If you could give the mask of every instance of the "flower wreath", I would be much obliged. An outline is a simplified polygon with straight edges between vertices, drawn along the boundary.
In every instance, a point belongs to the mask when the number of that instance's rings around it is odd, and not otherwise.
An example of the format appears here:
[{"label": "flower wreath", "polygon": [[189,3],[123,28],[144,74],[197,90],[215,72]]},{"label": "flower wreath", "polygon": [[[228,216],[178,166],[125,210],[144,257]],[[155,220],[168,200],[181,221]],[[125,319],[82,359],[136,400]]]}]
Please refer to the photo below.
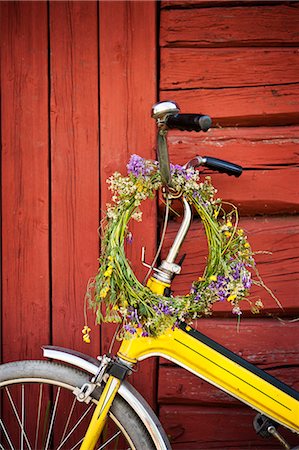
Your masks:
[{"label": "flower wreath", "polygon": [[[127,338],[136,333],[141,336],[158,336],[168,328],[177,326],[180,321],[190,322],[197,318],[211,314],[212,306],[215,302],[229,302],[232,307],[232,312],[238,316],[242,314],[240,303],[247,298],[252,284],[262,284],[261,280],[253,280],[251,272],[255,265],[253,253],[243,230],[237,227],[238,215],[236,208],[231,206],[230,212],[226,213],[219,198],[215,198],[216,189],[212,186],[210,176],[200,181],[198,172],[193,168],[185,168],[179,165],[171,165],[172,184],[175,190],[184,195],[188,202],[193,206],[203,222],[207,238],[209,251],[206,268],[203,275],[192,283],[190,291],[187,295],[168,297],[156,294],[138,281],[125,254],[125,241],[131,239],[131,234],[128,229],[130,218],[141,222],[142,214],[139,208],[142,201],[154,197],[156,191],[163,186],[157,161],[146,160],[133,154],[127,166],[128,173],[126,177],[117,172],[107,180],[113,193],[112,204],[107,205],[106,223],[103,227],[102,242],[99,271],[94,279],[90,282],[87,296],[91,305],[96,311],[97,322],[118,322],[123,324],[121,333],[123,338]],[[262,305],[260,299],[254,304],[247,299],[253,312],[258,312]],[[88,328],[85,326],[85,341],[89,341]]]}]

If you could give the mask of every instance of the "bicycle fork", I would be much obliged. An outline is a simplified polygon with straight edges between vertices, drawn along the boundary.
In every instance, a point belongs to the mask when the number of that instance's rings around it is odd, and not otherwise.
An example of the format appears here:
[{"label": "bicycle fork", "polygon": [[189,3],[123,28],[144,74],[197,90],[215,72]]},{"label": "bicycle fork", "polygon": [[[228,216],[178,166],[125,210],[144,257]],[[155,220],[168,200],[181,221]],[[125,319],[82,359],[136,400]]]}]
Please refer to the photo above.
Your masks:
[{"label": "bicycle fork", "polygon": [[81,401],[86,394],[86,389],[94,389],[103,380],[107,381],[96,407],[86,433],[81,445],[80,450],[94,450],[96,444],[104,428],[108,415],[109,410],[122,382],[130,371],[134,362],[131,363],[122,361],[118,358],[114,359],[104,356],[97,375],[92,379],[90,384],[83,386],[77,394],[77,398]]},{"label": "bicycle fork", "polygon": [[110,375],[108,380],[105,386],[92,418],[83,441],[81,445],[80,450],[93,450],[97,442],[106,422],[108,412],[115,397],[122,381]]}]

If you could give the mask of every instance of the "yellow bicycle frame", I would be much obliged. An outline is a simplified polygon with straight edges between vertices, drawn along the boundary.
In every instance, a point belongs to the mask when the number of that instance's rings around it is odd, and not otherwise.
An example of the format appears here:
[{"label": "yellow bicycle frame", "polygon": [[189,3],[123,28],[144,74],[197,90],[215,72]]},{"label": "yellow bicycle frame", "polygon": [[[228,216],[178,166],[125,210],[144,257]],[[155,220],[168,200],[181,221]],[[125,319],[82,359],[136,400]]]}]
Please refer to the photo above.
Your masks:
[{"label": "yellow bicycle frame", "polygon": [[188,326],[182,325],[182,327],[171,330],[157,338],[134,338],[123,342],[118,354],[123,359],[140,361],[152,356],[161,356],[183,367],[203,379],[235,397],[253,408],[294,431],[299,432],[299,394],[274,378],[195,330]]},{"label": "yellow bicycle frame", "polygon": [[[133,364],[153,356],[161,356],[175,363],[240,400],[254,409],[295,432],[299,433],[299,393],[278,380],[199,332],[182,323],[181,327],[170,330],[157,338],[141,337],[137,335],[128,340],[123,341],[118,353],[119,358],[129,364]],[[80,450],[92,450],[104,425],[109,408],[117,392],[118,386],[114,378],[110,376],[94,413],[93,418]],[[162,294],[166,285],[151,277],[148,283],[152,291]],[[111,383],[114,383],[114,389],[111,388]],[[102,407],[106,401],[106,408]]]}]

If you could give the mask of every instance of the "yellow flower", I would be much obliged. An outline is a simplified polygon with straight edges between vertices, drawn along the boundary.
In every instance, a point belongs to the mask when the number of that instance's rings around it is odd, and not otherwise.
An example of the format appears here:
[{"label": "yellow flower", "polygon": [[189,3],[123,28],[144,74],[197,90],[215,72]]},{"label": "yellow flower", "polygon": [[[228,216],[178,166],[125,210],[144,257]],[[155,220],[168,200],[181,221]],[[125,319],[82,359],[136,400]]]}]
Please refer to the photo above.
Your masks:
[{"label": "yellow flower", "polygon": [[250,248],[250,245],[247,241],[244,246],[246,248]]},{"label": "yellow flower", "polygon": [[83,338],[83,340],[84,342],[89,344],[91,342],[89,332],[92,330],[86,325],[85,325],[82,330]]},{"label": "yellow flower", "polygon": [[228,302],[232,301],[236,299],[236,295],[235,294],[231,294],[227,299]]},{"label": "yellow flower", "polygon": [[111,263],[113,261],[113,257],[110,255],[109,254],[108,259]]},{"label": "yellow flower", "polygon": [[88,344],[91,342],[90,338],[88,334],[85,334],[83,337],[83,341]]},{"label": "yellow flower", "polygon": [[117,310],[115,311],[119,310],[119,306],[118,305],[114,305],[113,308],[113,310]]},{"label": "yellow flower", "polygon": [[103,288],[102,288],[99,295],[100,295],[100,298],[106,298],[107,294],[109,290],[109,287],[105,287]]},{"label": "yellow flower", "polygon": [[226,237],[231,237],[232,233],[228,231],[225,231],[224,233]]},{"label": "yellow flower", "polygon": [[238,229],[237,233],[240,237],[241,236],[244,234],[244,230],[242,229]]},{"label": "yellow flower", "polygon": [[210,281],[217,281],[217,279],[216,275],[211,275],[209,278]]},{"label": "yellow flower", "polygon": [[199,278],[198,276],[198,281],[204,281],[205,279],[204,278],[200,276]]},{"label": "yellow flower", "polygon": [[227,227],[231,228],[233,226],[231,221],[227,221],[226,226],[227,224]]},{"label": "yellow flower", "polygon": [[139,180],[136,184],[137,188],[137,192],[139,192],[139,193],[143,191],[143,185]]},{"label": "yellow flower", "polygon": [[85,334],[89,333],[91,330],[87,325],[85,325],[82,330],[82,333]]},{"label": "yellow flower", "polygon": [[111,277],[111,275],[113,270],[113,266],[109,264],[108,268],[107,269],[104,273],[104,276],[107,277]]}]

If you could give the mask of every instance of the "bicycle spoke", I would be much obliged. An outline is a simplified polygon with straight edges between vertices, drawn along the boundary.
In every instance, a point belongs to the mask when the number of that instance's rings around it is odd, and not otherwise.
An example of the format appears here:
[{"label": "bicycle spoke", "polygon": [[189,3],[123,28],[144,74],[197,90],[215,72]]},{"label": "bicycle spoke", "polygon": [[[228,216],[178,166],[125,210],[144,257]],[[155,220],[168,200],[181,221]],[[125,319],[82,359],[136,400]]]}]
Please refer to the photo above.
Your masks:
[{"label": "bicycle spoke", "polygon": [[14,450],[14,447],[12,443],[8,433],[4,424],[3,423],[2,419],[0,419],[0,425],[3,431],[7,441],[11,449],[12,450]]},{"label": "bicycle spoke", "polygon": [[[63,444],[65,436],[66,435],[69,424],[74,410],[76,405],[77,400],[76,397],[74,397],[73,402],[71,406],[70,411],[68,415],[68,417],[64,428],[60,442],[60,447]],[[59,446],[58,448],[60,448]]]},{"label": "bicycle spoke", "polygon": [[54,405],[52,413],[51,421],[49,427],[48,433],[46,441],[45,449],[43,450],[48,450],[49,445],[51,437],[55,419],[58,404],[61,388],[59,387],[56,394]]},{"label": "bicycle spoke", "polygon": [[34,449],[37,450],[38,440],[39,432],[41,417],[41,409],[43,394],[43,385],[41,384],[40,383],[39,394],[38,408],[37,415],[37,423],[36,427],[35,440]]},{"label": "bicycle spoke", "polygon": [[[89,407],[84,413],[81,417],[73,427],[68,434],[60,444],[57,450],[60,450],[65,443],[70,437],[80,424],[84,419],[89,412],[90,412],[93,407],[93,405],[90,405]],[[79,443],[83,442],[83,438],[82,438]],[[79,444],[77,443],[73,448],[77,448],[75,447]],[[76,402],[76,399],[75,400]]]},{"label": "bicycle spoke", "polygon": [[[3,374],[10,377],[2,381],[3,407],[0,414],[0,450],[79,450],[81,446],[95,406],[98,399],[99,391],[89,404],[79,402],[73,393],[76,386],[81,387],[88,379],[86,374],[76,371],[69,367],[42,361],[26,361],[21,363],[13,363],[7,364],[7,373]],[[135,446],[135,435],[139,432],[134,419],[134,412],[116,398],[116,415],[113,410],[109,415],[105,429],[95,447],[99,450],[104,450],[121,448],[127,450],[139,448],[137,438]],[[130,429],[127,433],[126,425]]]},{"label": "bicycle spoke", "polygon": [[[21,430],[22,436],[23,436],[25,440],[29,450],[32,450],[27,436],[21,421],[15,404],[10,393],[9,389],[6,386],[5,390],[6,392],[12,408],[18,423]],[[22,383],[22,387],[24,386]]]},{"label": "bicycle spoke", "polygon": [[24,385],[22,385],[21,390],[21,410],[22,424],[21,441],[21,450],[24,450],[24,424],[25,418],[24,401]]},{"label": "bicycle spoke", "polygon": [[119,431],[117,432],[103,444],[96,450],[101,450],[107,446],[109,444],[121,434],[121,431]]},{"label": "bicycle spoke", "polygon": [[80,439],[70,450],[72,450],[76,449],[78,445],[80,445],[83,441],[84,437]]}]

